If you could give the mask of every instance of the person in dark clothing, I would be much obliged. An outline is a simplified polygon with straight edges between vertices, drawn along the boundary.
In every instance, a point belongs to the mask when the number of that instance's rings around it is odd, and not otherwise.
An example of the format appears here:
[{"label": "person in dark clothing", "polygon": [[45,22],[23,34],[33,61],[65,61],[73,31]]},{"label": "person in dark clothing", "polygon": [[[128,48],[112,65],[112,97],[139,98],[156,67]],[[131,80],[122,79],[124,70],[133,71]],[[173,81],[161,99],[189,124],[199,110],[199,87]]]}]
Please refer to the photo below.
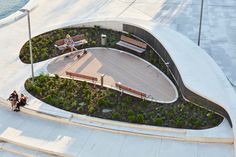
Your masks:
[{"label": "person in dark clothing", "polygon": [[26,105],[27,97],[22,94],[21,95],[19,102],[16,104],[16,107],[14,111],[20,111],[20,107],[23,106],[25,106]]},{"label": "person in dark clothing", "polygon": [[18,95],[16,91],[14,90],[10,95],[8,99],[11,103],[11,109],[14,110],[14,106],[15,108],[17,101],[18,103]]}]

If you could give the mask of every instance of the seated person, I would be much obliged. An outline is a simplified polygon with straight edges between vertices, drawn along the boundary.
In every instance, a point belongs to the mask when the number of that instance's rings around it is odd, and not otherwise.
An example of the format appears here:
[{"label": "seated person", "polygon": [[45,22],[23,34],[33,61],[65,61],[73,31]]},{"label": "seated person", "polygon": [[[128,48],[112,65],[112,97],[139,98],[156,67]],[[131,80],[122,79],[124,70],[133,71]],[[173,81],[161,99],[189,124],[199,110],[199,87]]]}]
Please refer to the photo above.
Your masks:
[{"label": "seated person", "polygon": [[74,41],[73,40],[69,34],[67,34],[65,39],[64,40],[65,45],[71,49],[71,53],[73,50],[77,51],[77,49],[75,47]]},{"label": "seated person", "polygon": [[11,103],[11,109],[14,110],[14,106],[15,108],[17,101],[18,103],[18,95],[16,91],[14,90],[10,95],[8,99]]},{"label": "seated person", "polygon": [[20,111],[20,106],[25,106],[26,105],[27,97],[22,94],[21,95],[19,102],[16,104],[16,107],[14,111]]}]

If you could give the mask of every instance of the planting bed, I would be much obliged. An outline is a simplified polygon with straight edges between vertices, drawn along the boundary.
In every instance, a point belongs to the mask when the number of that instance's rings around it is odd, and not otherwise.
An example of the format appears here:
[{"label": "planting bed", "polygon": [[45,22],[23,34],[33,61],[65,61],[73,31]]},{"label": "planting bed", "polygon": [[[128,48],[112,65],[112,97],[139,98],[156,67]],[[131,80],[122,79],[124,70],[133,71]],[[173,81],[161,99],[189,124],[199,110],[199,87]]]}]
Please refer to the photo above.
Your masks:
[{"label": "planting bed", "polygon": [[151,102],[130,96],[113,90],[92,85],[85,82],[81,82],[69,79],[60,78],[57,74],[54,78],[47,75],[41,75],[35,78],[35,83],[32,83],[30,79],[26,81],[25,86],[28,91],[36,97],[47,103],[59,108],[72,112],[81,114],[85,114],[90,116],[121,121],[135,123],[162,126],[181,128],[201,129],[206,128],[210,128],[215,126],[222,122],[223,118],[220,116],[212,112],[194,105],[179,98],[179,100],[172,104],[162,104]]},{"label": "planting bed", "polygon": [[[47,75],[41,75],[36,78],[33,84],[29,78],[24,85],[28,91],[36,97],[47,103],[59,108],[69,111],[81,114],[85,114],[91,116],[128,122],[152,125],[173,127],[182,128],[200,129],[209,128],[216,126],[222,122],[223,117],[186,101],[180,97],[175,103],[169,104],[162,104],[150,102],[127,95],[110,89],[102,88],[83,82],[67,79],[63,79],[56,75],[56,77],[50,77]],[[70,34],[72,36],[80,34],[84,34],[88,44],[83,46],[77,47],[77,49],[91,47],[102,47],[101,42],[101,34],[106,34],[108,38],[106,47],[117,48],[116,44],[120,39],[122,33],[107,29],[103,29],[98,26],[95,26],[90,28],[70,28],[60,29],[45,33],[41,35],[37,36],[32,39],[33,49],[33,56],[34,62],[38,62],[52,58],[63,54],[64,53],[68,53],[68,50],[62,52],[54,47],[55,41],[65,38],[66,34]],[[168,69],[159,56],[152,49],[148,47],[146,52],[142,55],[131,52],[149,62],[161,70],[174,82],[175,82]],[[30,63],[30,60],[28,42],[26,42],[20,52],[20,59],[25,63]],[[131,33],[125,35],[132,37]]]}]

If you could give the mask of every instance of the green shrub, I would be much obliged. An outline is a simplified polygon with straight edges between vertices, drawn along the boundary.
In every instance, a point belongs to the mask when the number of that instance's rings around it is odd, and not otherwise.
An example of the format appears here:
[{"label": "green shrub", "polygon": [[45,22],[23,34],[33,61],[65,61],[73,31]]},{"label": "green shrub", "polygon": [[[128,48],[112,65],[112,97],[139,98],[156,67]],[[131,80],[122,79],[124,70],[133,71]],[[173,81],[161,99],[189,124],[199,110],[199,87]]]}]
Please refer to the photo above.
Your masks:
[{"label": "green shrub", "polygon": [[91,40],[91,45],[94,46],[96,46],[97,43],[94,39],[92,42]]},{"label": "green shrub", "polygon": [[155,118],[154,120],[154,124],[160,126],[162,126],[164,121],[162,120],[164,119],[157,117],[159,118]]},{"label": "green shrub", "polygon": [[141,106],[142,105],[145,107],[147,107],[148,103],[148,101],[146,100],[142,100],[141,102]]},{"label": "green shrub", "polygon": [[129,116],[128,117],[128,121],[134,123],[136,120],[136,116],[135,115],[131,115]]},{"label": "green shrub", "polygon": [[130,105],[132,102],[132,98],[127,96],[124,98],[124,103],[127,103],[125,104]]},{"label": "green shrub", "polygon": [[112,114],[112,119],[119,120],[121,116],[120,113],[116,112]]},{"label": "green shrub", "polygon": [[51,104],[52,100],[52,95],[47,95],[47,97],[45,99],[46,102],[50,104]]},{"label": "green shrub", "polygon": [[35,85],[30,81],[28,81],[28,83],[26,85],[26,89],[30,91],[35,95],[41,95],[42,91],[42,89]]},{"label": "green shrub", "polygon": [[212,112],[208,112],[207,115],[208,119],[211,120],[213,119],[213,113]]},{"label": "green shrub", "polygon": [[139,123],[143,123],[144,121],[144,115],[142,114],[138,114],[136,118],[136,121]]},{"label": "green shrub", "polygon": [[89,105],[88,108],[88,113],[90,114],[94,113],[95,109],[92,105]]},{"label": "green shrub", "polygon": [[134,115],[134,111],[130,109],[128,111],[128,116],[130,116]]},{"label": "green shrub", "polygon": [[176,118],[175,123],[176,121],[176,126],[178,127],[182,127],[184,123],[182,119],[183,118],[178,118],[180,117]]},{"label": "green shrub", "polygon": [[[77,103],[78,102],[74,101],[71,103],[71,107],[75,109],[77,108]],[[66,99],[69,100],[71,99]]]},{"label": "green shrub", "polygon": [[47,53],[43,52],[41,54],[41,58],[42,60],[46,60],[48,57]]},{"label": "green shrub", "polygon": [[100,98],[98,101],[98,105],[101,106],[105,106],[107,103],[105,98]]},{"label": "green shrub", "polygon": [[89,105],[93,102],[92,101],[91,95],[87,95],[84,99],[86,104]]},{"label": "green shrub", "polygon": [[84,107],[81,106],[77,107],[76,111],[79,113],[82,113],[83,112],[83,108]]},{"label": "green shrub", "polygon": [[194,126],[195,128],[199,128],[201,126],[201,122],[198,118],[196,121],[195,119]]},{"label": "green shrub", "polygon": [[127,36],[130,37],[132,37],[132,33],[130,32],[128,32]]},{"label": "green shrub", "polygon": [[82,81],[81,85],[82,87],[82,89],[87,89],[88,87],[88,83],[86,81]]}]

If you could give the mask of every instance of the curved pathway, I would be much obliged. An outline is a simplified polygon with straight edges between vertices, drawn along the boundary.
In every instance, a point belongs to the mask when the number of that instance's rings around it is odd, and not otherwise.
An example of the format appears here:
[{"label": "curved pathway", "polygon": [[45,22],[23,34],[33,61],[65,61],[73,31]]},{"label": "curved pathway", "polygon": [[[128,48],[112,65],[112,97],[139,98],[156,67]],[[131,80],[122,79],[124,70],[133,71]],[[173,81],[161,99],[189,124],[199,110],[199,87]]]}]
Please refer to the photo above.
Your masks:
[{"label": "curved pathway", "polygon": [[96,77],[100,80],[101,75],[105,74],[104,80],[104,84],[114,88],[115,87],[115,83],[120,82],[125,85],[132,88],[147,94],[148,98],[153,99],[154,101],[167,103],[176,101],[178,97],[177,90],[172,82],[159,70],[149,63],[148,63],[133,55],[126,53],[118,51],[120,50],[101,48],[95,48],[91,49],[88,49],[88,53],[80,59],[77,59],[77,55],[74,55],[67,58],[63,56],[56,59],[51,62],[48,66],[48,71],[51,73],[57,74],[62,76],[66,76],[65,72],[68,71]]}]

